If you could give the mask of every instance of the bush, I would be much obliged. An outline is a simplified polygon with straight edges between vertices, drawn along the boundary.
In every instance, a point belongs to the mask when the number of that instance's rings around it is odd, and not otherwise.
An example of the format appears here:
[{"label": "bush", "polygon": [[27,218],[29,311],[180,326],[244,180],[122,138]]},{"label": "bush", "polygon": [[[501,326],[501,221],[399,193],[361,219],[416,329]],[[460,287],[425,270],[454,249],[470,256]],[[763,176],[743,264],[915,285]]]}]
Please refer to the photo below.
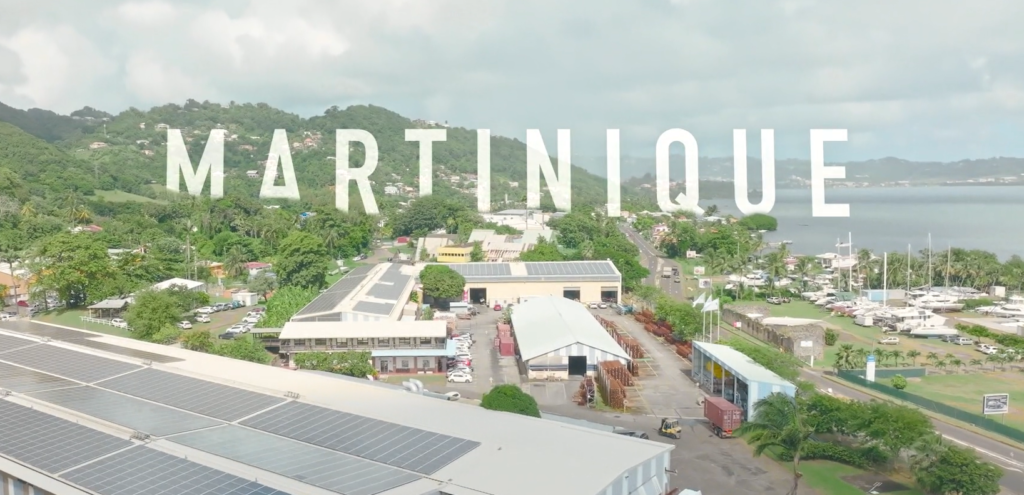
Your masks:
[{"label": "bush", "polygon": [[502,384],[494,387],[482,397],[481,406],[490,410],[507,412],[540,418],[541,417],[538,404],[534,398],[526,393],[516,385],[508,384]]},{"label": "bush", "polygon": [[980,298],[978,299],[970,299],[962,301],[964,305],[964,310],[973,310],[979,308],[979,307],[992,306],[994,305],[994,301],[990,299],[986,298]]},{"label": "bush", "polygon": [[[859,468],[869,468],[887,463],[889,457],[885,452],[875,446],[860,448],[852,448],[837,444],[822,442],[812,442],[805,445],[801,460],[827,460]],[[789,450],[780,452],[779,457],[782,461],[792,461],[793,457]]]},{"label": "bush", "polygon": [[906,378],[898,374],[892,377],[891,382],[892,387],[898,390],[903,390],[907,387],[908,383]]},{"label": "bush", "polygon": [[750,230],[761,231],[776,231],[778,226],[778,221],[773,217],[765,214],[758,213],[744,217],[739,220],[737,224]]},{"label": "bush", "polygon": [[825,342],[826,346],[834,346],[837,342],[839,337],[839,333],[835,330],[830,328],[825,330],[824,337]]}]

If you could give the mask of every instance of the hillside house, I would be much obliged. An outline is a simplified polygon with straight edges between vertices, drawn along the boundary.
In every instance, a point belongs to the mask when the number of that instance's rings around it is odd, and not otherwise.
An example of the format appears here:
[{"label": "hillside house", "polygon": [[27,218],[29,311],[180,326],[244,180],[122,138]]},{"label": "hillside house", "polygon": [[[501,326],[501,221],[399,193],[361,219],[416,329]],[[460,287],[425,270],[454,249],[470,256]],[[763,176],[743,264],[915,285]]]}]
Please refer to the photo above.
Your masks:
[{"label": "hillside house", "polygon": [[96,150],[94,149],[99,149],[108,147],[108,144],[103,142],[94,142],[89,145],[89,149]]},{"label": "hillside house", "polygon": [[259,171],[257,170],[250,170],[246,172],[247,177],[253,179],[259,178],[260,176]]},{"label": "hillside house", "polygon": [[0,263],[0,284],[5,288],[0,296],[4,305],[14,305],[20,300],[25,300],[29,297],[31,283],[34,281],[34,277],[28,269],[18,264],[4,263]]},{"label": "hillside house", "polygon": [[398,188],[394,186],[385,186],[384,189],[384,194],[387,195],[398,195],[400,192]]}]

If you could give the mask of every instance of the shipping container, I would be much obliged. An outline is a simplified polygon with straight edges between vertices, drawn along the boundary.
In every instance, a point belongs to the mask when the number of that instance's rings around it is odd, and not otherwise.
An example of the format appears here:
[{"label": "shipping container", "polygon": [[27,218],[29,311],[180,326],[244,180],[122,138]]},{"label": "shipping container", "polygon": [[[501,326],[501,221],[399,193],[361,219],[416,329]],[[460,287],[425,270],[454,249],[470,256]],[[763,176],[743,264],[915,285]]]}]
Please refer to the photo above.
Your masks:
[{"label": "shipping container", "polygon": [[741,426],[743,415],[743,410],[738,406],[721,397],[707,397],[704,402],[704,415],[710,422],[714,433],[721,438],[726,438],[731,437],[733,432]]},{"label": "shipping container", "polygon": [[510,338],[506,339],[500,339],[499,346],[499,354],[502,356],[514,356],[515,352],[514,341]]}]

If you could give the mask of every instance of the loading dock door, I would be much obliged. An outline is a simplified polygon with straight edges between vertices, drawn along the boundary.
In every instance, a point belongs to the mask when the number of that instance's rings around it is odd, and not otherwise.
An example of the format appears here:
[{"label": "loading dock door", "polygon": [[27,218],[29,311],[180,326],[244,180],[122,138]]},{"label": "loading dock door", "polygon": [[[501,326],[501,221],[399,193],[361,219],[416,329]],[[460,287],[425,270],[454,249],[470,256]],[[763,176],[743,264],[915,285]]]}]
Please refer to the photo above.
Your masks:
[{"label": "loading dock door", "polygon": [[568,288],[564,288],[563,293],[563,297],[572,300],[576,301],[580,301],[581,295],[581,289],[574,287],[570,287]]},{"label": "loading dock door", "polygon": [[582,376],[587,374],[587,358],[584,356],[568,356],[568,374],[571,376]]},{"label": "loading dock door", "polygon": [[477,304],[483,301],[486,305],[488,301],[486,288],[470,288],[469,291],[469,298],[471,304]]},{"label": "loading dock door", "polygon": [[603,302],[612,303],[618,303],[618,289],[615,287],[601,287],[601,297]]}]

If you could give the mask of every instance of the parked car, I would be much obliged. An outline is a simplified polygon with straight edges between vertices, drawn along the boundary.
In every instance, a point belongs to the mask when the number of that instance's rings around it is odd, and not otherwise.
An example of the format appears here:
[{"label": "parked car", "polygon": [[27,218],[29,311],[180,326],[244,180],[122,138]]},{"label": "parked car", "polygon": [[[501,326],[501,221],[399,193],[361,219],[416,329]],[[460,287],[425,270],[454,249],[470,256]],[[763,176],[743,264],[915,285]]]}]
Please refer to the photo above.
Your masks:
[{"label": "parked car", "polygon": [[472,383],[473,381],[472,375],[462,372],[451,373],[447,378],[447,381],[451,383]]},{"label": "parked car", "polygon": [[243,323],[254,324],[258,323],[261,319],[260,317],[254,316],[246,316],[242,321]]},{"label": "parked car", "polygon": [[118,328],[127,328],[127,322],[123,319],[119,318],[115,318],[111,320],[111,325]]},{"label": "parked car", "polygon": [[456,401],[460,399],[462,395],[458,392],[454,391],[450,392],[447,392],[445,395],[449,401]]},{"label": "parked car", "polygon": [[898,345],[901,340],[897,337],[892,336],[888,337],[884,337],[878,340],[878,343],[884,345]]},{"label": "parked car", "polygon": [[592,302],[588,305],[590,309],[598,309],[598,303],[594,302]]},{"label": "parked car", "polygon": [[601,309],[605,309],[608,307],[607,303],[603,302],[602,302],[598,304],[598,307]]},{"label": "parked car", "polygon": [[16,319],[16,314],[11,313],[7,312],[2,312],[4,313],[0,313],[0,321],[12,321]]},{"label": "parked car", "polygon": [[186,321],[181,321],[176,324],[177,328],[184,329],[192,329],[192,325],[190,322]]},{"label": "parked car", "polygon": [[973,345],[974,341],[972,339],[961,337],[959,337],[952,341],[950,342],[956,345]]},{"label": "parked car", "polygon": [[978,342],[975,346],[977,350],[984,353],[989,354],[988,349],[995,347],[989,344],[983,343]]},{"label": "parked car", "polygon": [[495,303],[493,307],[493,310],[496,311],[501,311],[502,309],[502,305],[498,303]]},{"label": "parked car", "polygon": [[210,306],[204,306],[206,307],[201,307],[195,310],[195,313],[204,315],[208,315],[213,313],[217,311],[217,310]]},{"label": "parked car", "polygon": [[244,325],[240,324],[236,324],[226,329],[226,332],[233,333],[244,333],[248,332],[249,329]]},{"label": "parked car", "polygon": [[987,355],[994,355],[1003,352],[999,347],[990,345],[986,345],[982,348],[978,350]]},{"label": "parked car", "polygon": [[630,430],[617,430],[613,432],[620,435],[626,436],[643,439],[649,439],[649,435],[646,432]]},{"label": "parked car", "polygon": [[782,303],[782,298],[778,297],[770,297],[766,299],[767,304],[781,305]]},{"label": "parked car", "polygon": [[233,339],[238,335],[235,333],[229,332],[225,332],[218,335],[218,339],[229,340]]},{"label": "parked car", "polygon": [[201,323],[210,323],[211,319],[209,315],[207,314],[198,314],[194,319],[196,322]]}]

